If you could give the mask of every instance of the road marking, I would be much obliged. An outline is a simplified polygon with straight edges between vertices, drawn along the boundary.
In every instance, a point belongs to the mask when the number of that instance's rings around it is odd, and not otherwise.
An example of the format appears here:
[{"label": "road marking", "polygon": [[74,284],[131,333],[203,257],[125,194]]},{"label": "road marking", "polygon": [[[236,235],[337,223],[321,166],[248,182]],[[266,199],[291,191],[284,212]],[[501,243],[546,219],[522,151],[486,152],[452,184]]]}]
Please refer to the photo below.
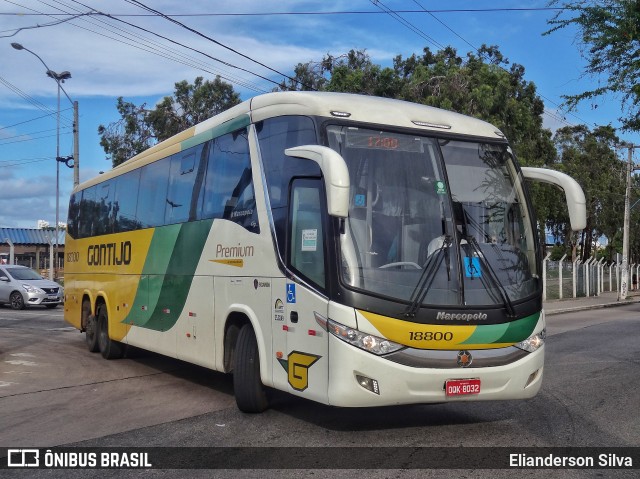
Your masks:
[{"label": "road marking", "polygon": [[76,330],[76,328],[72,326],[68,326],[70,327],[51,328],[46,329],[46,331],[72,331]]},{"label": "road marking", "polygon": [[28,353],[13,353],[9,355],[11,356],[18,357],[36,357],[32,354]]},{"label": "road marking", "polygon": [[30,361],[22,360],[8,360],[4,362],[14,365],[33,366],[37,366],[38,364],[34,362]]},{"label": "road marking", "polygon": [[0,381],[0,387],[4,387],[9,386],[13,384],[18,384],[16,383],[4,381]]},{"label": "road marking", "polygon": [[11,370],[13,371],[4,371],[5,374],[32,374],[32,372],[30,371],[17,371]]}]

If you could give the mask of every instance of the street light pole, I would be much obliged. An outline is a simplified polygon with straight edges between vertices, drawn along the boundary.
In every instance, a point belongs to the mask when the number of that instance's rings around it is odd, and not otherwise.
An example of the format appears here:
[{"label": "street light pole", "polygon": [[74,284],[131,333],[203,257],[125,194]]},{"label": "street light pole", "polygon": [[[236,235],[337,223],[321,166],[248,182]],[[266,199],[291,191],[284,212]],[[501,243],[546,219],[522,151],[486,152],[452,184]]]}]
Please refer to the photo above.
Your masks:
[{"label": "street light pole", "polygon": [[37,58],[45,66],[47,76],[55,80],[57,85],[57,112],[56,121],[57,125],[56,156],[56,207],[55,230],[55,247],[54,252],[55,264],[50,265],[49,279],[52,280],[57,277],[57,270],[59,242],[59,187],[60,179],[59,166],[60,162],[64,162],[68,166],[68,158],[60,158],[60,92],[62,91],[74,107],[74,154],[73,158],[74,162],[74,186],[78,185],[78,117],[77,113],[78,107],[78,103],[71,100],[69,96],[62,86],[63,82],[71,77],[71,73],[68,71],[57,73],[50,69],[41,57],[34,52],[17,43],[11,43],[12,47],[17,50],[26,50]]},{"label": "street light pole", "polygon": [[628,158],[625,170],[626,170],[626,186],[624,208],[623,233],[622,259],[621,270],[621,282],[617,300],[622,301],[626,299],[628,290],[629,275],[628,264],[629,249],[630,205],[631,177],[634,168],[632,155],[634,149],[639,145],[627,144],[622,146],[628,149]]}]

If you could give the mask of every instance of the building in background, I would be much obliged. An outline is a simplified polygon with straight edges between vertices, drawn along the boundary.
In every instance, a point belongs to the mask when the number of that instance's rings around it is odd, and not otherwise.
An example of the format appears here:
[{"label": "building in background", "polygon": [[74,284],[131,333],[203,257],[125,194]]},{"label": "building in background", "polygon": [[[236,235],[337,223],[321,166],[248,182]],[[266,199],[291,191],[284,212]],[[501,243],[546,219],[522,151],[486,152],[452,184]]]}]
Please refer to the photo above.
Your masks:
[{"label": "building in background", "polygon": [[[11,249],[11,243],[13,246],[14,264],[18,264],[30,267],[40,272],[46,276],[50,266],[51,250],[55,250],[56,242],[56,233],[54,229],[3,228],[0,228],[0,262],[7,265],[10,261]],[[63,274],[64,260],[65,230],[61,229],[58,233],[58,250],[57,255],[58,277]]]}]

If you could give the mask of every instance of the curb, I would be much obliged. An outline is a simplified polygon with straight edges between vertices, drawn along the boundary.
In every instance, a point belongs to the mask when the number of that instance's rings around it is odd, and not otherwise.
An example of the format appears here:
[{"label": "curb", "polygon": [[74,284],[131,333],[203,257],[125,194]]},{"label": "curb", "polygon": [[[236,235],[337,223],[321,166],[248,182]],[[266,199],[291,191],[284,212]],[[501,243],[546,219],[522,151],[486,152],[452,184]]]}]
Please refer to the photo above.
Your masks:
[{"label": "curb", "polygon": [[558,314],[574,312],[586,310],[610,308],[614,307],[623,306],[640,302],[640,298],[636,297],[632,297],[634,298],[629,298],[623,301],[618,301],[609,303],[574,306],[549,310],[545,309],[543,304],[543,309],[546,316]]}]

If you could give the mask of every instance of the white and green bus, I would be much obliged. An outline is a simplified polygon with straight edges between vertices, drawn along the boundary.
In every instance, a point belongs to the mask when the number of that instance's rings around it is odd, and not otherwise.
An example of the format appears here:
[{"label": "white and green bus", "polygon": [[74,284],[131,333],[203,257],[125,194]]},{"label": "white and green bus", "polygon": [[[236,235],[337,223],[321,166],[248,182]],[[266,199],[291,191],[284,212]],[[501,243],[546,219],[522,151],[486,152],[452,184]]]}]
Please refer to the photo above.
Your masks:
[{"label": "white and green bus", "polygon": [[127,344],[232,374],[237,404],[246,413],[267,409],[270,387],[326,404],[355,407],[438,402],[530,398],[540,389],[543,373],[545,321],[542,305],[541,253],[525,178],[545,181],[564,188],[573,229],[581,229],[585,222],[584,193],[574,180],[556,171],[519,167],[503,134],[494,126],[473,118],[417,104],[366,96],[328,93],[285,92],[260,95],[156,145],[110,171],[75,188],[70,201],[66,249],[64,319],[86,334],[87,347],[109,359],[123,357]]}]

